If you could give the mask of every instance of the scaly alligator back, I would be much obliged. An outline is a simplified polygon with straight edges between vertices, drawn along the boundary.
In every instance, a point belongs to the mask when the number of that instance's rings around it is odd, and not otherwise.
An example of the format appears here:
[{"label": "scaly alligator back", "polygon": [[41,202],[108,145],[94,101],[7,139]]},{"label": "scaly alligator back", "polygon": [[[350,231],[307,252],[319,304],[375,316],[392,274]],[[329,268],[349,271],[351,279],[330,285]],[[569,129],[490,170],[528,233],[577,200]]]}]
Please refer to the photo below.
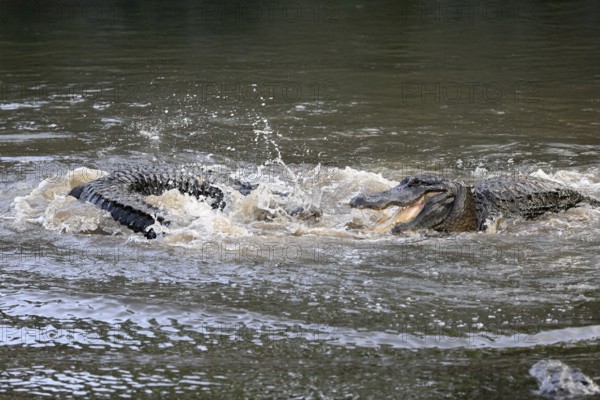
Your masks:
[{"label": "scaly alligator back", "polygon": [[215,174],[204,167],[194,166],[188,166],[180,169],[172,167],[155,167],[133,168],[126,170],[116,171],[110,174],[74,188],[69,194],[83,201],[89,201],[110,212],[112,217],[117,221],[136,232],[142,232],[147,238],[152,239],[156,237],[154,230],[147,228],[157,222],[166,225],[170,224],[161,213],[159,209],[145,202],[144,197],[150,195],[160,195],[166,191],[176,189],[182,193],[186,193],[198,198],[202,196],[214,199],[211,205],[214,209],[222,209],[225,205],[223,192],[217,187],[212,185]]},{"label": "scaly alligator back", "polygon": [[548,212],[556,212],[568,209],[584,201],[596,206],[600,205],[599,201],[587,197],[577,192],[552,181],[526,176],[518,176],[514,177],[502,177],[492,178],[477,182],[474,186],[474,194],[476,202],[477,222],[479,230],[485,229],[486,221],[501,215],[508,217],[522,217],[531,219]]}]

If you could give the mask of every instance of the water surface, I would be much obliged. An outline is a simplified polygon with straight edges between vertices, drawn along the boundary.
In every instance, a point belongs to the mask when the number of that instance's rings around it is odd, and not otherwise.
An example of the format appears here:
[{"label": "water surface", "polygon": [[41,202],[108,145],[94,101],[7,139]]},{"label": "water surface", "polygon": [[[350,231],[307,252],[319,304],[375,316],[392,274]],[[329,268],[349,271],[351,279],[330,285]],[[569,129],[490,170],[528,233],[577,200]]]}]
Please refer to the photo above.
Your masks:
[{"label": "water surface", "polygon": [[[584,206],[531,221],[505,220],[489,233],[386,235],[347,230],[348,221],[371,221],[377,216],[348,208],[347,201],[360,192],[388,188],[407,174],[429,172],[471,181],[501,174],[538,174],[600,199],[599,127],[600,99],[600,11],[595,1],[461,4],[456,2],[226,2],[83,2],[67,8],[34,3],[2,3],[0,10],[0,210],[0,320],[0,396],[82,398],[198,397],[229,398],[532,398],[536,384],[527,371],[540,358],[557,358],[598,380],[600,210]],[[260,183],[260,189],[247,198],[228,190],[230,207],[219,215],[193,199],[166,194],[157,200],[176,218],[161,240],[149,241],[114,222],[106,213],[65,196],[74,184],[120,168],[145,163],[202,163]],[[325,212],[322,221],[294,221],[280,215],[268,223],[263,216],[291,202],[316,205]]]}]

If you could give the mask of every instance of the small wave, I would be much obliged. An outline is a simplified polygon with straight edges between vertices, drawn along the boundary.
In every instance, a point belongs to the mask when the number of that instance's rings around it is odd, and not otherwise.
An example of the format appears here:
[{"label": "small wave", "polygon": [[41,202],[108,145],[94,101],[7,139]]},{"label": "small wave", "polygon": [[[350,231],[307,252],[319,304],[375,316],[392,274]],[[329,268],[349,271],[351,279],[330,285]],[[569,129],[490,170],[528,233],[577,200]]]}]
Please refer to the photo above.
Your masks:
[{"label": "small wave", "polygon": [[24,109],[36,109],[40,108],[43,104],[48,104],[48,102],[27,102],[23,103],[8,103],[0,104],[0,110],[13,111],[13,110]]},{"label": "small wave", "polygon": [[[161,334],[170,336],[169,341],[178,341],[183,336],[193,343],[191,336],[202,338],[207,335],[229,336],[231,340],[265,339],[271,341],[298,339],[309,341],[326,341],[335,345],[347,347],[372,347],[389,346],[400,349],[427,349],[431,348],[448,349],[464,348],[469,349],[502,349],[529,348],[577,342],[600,340],[600,325],[593,325],[542,330],[538,328],[534,331],[493,327],[487,330],[484,324],[477,323],[459,328],[446,327],[441,320],[425,328],[422,324],[408,325],[398,331],[377,331],[326,324],[312,324],[299,320],[253,312],[233,309],[190,306],[171,304],[157,304],[131,299],[124,302],[119,297],[72,295],[62,292],[51,292],[22,290],[17,293],[2,295],[3,312],[14,321],[35,316],[46,319],[46,325],[37,325],[35,337],[23,337],[23,330],[32,328],[5,325],[5,336],[0,345],[9,346],[21,345],[40,346],[60,343],[67,346],[102,345],[111,347],[142,346],[151,338]],[[103,324],[113,331],[100,334],[95,327]],[[89,320],[89,314],[93,311],[95,320]]]},{"label": "small wave", "polygon": [[41,140],[63,138],[69,138],[69,135],[49,133],[45,132],[40,133],[24,134],[4,134],[0,135],[0,142],[18,142],[30,140]]}]

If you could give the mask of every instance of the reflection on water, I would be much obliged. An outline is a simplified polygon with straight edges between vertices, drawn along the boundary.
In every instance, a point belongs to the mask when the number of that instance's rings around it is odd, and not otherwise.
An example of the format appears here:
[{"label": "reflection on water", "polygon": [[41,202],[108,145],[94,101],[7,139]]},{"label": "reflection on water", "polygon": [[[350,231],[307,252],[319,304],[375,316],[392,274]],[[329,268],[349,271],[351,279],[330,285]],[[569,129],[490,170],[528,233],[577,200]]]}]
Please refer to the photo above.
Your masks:
[{"label": "reflection on water", "polygon": [[[590,196],[600,197],[598,122],[599,8],[595,2],[551,3],[538,1],[462,3],[442,1],[386,2],[182,2],[177,6],[159,2],[81,2],[71,3],[0,3],[0,210],[0,351],[5,364],[0,376],[0,396],[146,397],[297,398],[529,398],[536,385],[527,372],[539,358],[556,358],[592,374],[598,367],[598,246],[600,211],[586,205],[531,221],[502,220],[488,233],[386,235],[361,233],[347,228],[348,223],[372,224],[378,216],[346,206],[356,193],[387,189],[407,174],[430,173],[472,181],[501,174],[537,174],[565,183]],[[161,240],[149,241],[127,230],[98,208],[64,197],[70,187],[119,168],[160,163],[207,163],[262,185],[248,197],[227,190],[229,208],[219,215],[193,199],[170,193],[153,200],[167,208],[174,219]],[[316,205],[324,211],[320,221],[296,221],[277,211],[291,203]]]}]

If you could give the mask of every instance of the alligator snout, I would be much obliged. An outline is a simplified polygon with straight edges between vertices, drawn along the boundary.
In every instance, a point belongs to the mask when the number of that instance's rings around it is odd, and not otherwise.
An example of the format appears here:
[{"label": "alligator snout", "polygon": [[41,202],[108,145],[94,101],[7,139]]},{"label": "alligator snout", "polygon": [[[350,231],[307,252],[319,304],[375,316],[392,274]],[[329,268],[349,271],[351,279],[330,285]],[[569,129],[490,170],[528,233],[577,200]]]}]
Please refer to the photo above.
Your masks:
[{"label": "alligator snout", "polygon": [[377,210],[381,210],[393,205],[403,205],[395,197],[391,195],[389,191],[385,191],[387,192],[375,193],[366,195],[362,194],[355,197],[350,200],[349,205],[354,208],[367,208]]},{"label": "alligator snout", "polygon": [[354,208],[362,208],[366,206],[367,206],[368,202],[366,196],[362,195],[359,195],[351,199],[349,205]]}]

